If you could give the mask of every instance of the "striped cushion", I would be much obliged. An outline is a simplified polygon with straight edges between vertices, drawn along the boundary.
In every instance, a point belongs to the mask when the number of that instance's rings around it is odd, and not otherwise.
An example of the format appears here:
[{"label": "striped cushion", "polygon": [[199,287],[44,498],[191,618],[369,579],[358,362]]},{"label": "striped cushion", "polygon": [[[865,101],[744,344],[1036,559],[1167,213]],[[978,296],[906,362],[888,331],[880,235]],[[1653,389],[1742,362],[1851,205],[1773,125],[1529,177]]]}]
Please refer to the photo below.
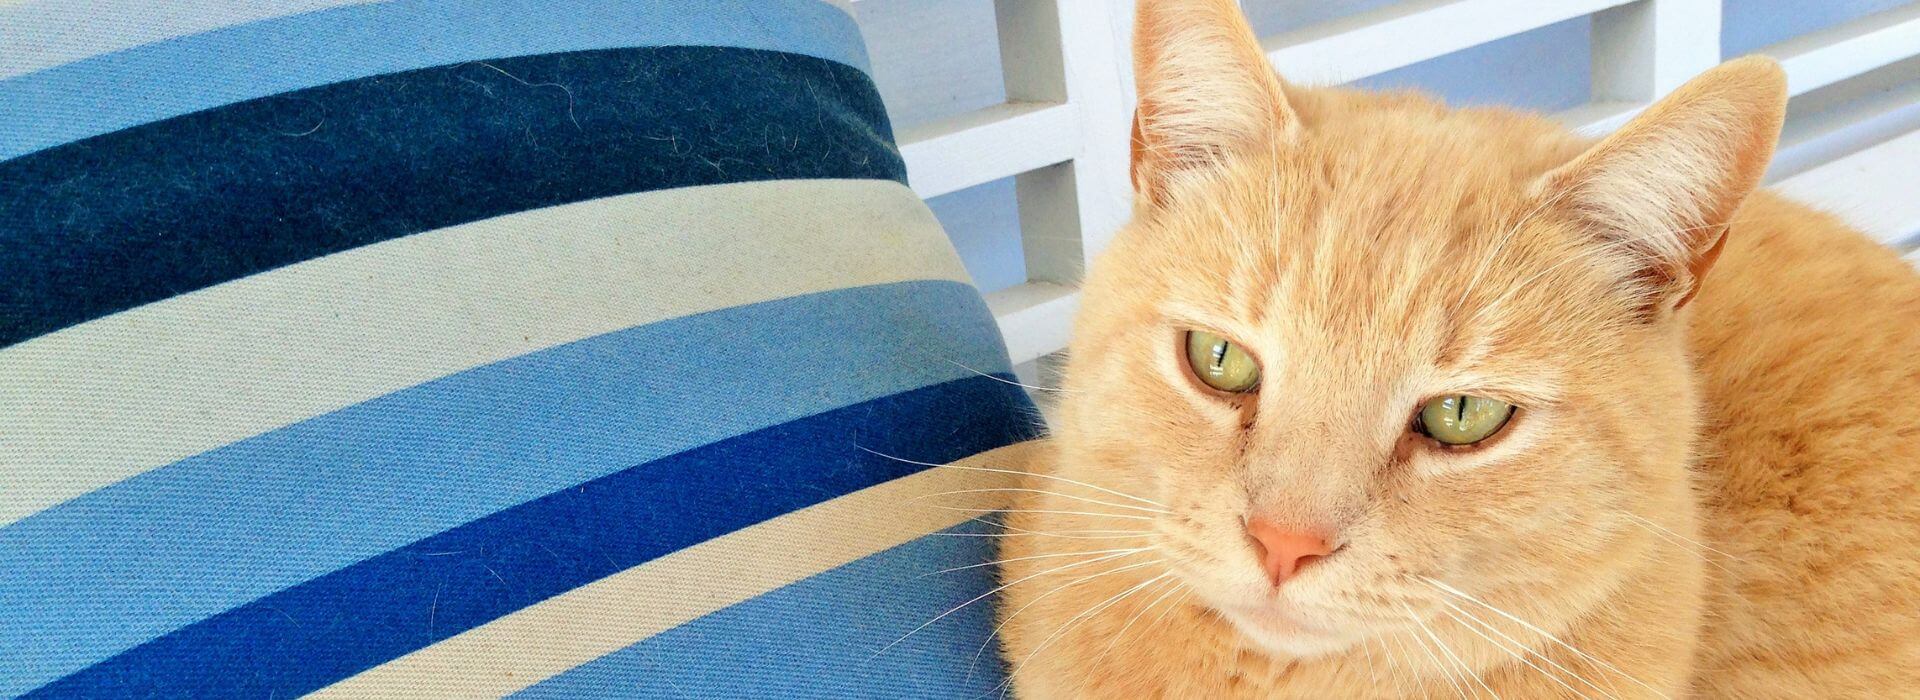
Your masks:
[{"label": "striped cushion", "polygon": [[966,511],[933,507],[918,497],[997,484],[997,472],[925,468],[957,459],[996,465],[995,449],[1032,436],[1032,409],[1014,386],[993,322],[935,221],[909,189],[852,19],[824,0],[0,0],[0,697],[234,696],[845,697],[974,697],[1000,684],[985,605],[959,606],[992,590],[989,567],[925,574],[987,560],[989,544]]}]

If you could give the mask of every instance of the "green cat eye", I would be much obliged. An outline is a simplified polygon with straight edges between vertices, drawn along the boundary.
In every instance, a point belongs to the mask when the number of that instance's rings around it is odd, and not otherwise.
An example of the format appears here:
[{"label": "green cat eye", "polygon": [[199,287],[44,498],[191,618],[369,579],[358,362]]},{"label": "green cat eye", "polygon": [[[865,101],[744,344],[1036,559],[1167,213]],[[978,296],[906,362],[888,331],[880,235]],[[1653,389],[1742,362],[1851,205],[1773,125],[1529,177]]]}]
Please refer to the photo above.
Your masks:
[{"label": "green cat eye", "polygon": [[1220,391],[1232,393],[1245,393],[1257,388],[1261,374],[1259,364],[1239,345],[1213,332],[1188,331],[1186,338],[1187,359],[1195,376],[1206,385]]},{"label": "green cat eye", "polygon": [[1421,409],[1416,419],[1416,427],[1418,431],[1444,444],[1457,446],[1475,444],[1495,435],[1505,426],[1515,411],[1512,405],[1493,399],[1467,395],[1448,395],[1430,400]]}]

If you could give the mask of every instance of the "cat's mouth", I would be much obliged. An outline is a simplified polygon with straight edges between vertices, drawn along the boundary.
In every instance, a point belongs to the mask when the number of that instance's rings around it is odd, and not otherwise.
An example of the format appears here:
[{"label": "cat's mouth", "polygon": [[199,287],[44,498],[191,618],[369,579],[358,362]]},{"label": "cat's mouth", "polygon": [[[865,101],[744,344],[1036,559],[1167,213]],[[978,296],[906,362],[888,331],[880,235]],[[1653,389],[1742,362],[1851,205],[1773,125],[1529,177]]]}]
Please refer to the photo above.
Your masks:
[{"label": "cat's mouth", "polygon": [[1328,654],[1348,647],[1367,636],[1368,632],[1360,622],[1322,611],[1310,610],[1283,600],[1269,600],[1248,603],[1214,606],[1217,611],[1245,636],[1271,651],[1281,655],[1304,658]]},{"label": "cat's mouth", "polygon": [[1221,607],[1222,612],[1239,623],[1254,626],[1272,633],[1299,635],[1315,635],[1336,632],[1337,628],[1326,620],[1281,602],[1267,602],[1258,604]]}]

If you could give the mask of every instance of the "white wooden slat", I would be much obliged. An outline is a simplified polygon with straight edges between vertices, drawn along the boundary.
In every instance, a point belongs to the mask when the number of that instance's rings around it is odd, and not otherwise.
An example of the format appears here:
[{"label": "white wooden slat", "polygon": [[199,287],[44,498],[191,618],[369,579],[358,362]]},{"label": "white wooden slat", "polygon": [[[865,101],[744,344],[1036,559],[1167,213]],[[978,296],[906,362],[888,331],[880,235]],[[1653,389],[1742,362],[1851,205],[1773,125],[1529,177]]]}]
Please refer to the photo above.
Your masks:
[{"label": "white wooden slat", "polygon": [[[1131,4],[1106,0],[1053,0],[1058,11],[1064,76],[1070,102],[1079,107],[1080,149],[1073,163],[1074,201],[1084,262],[1099,254],[1131,215],[1132,184],[1129,175],[1131,120],[1132,106],[1127,94],[1132,79],[1130,45],[1116,42],[1111,27],[1117,22],[1132,22]],[[1036,0],[999,0],[1003,2],[1032,2]]]},{"label": "white wooden slat", "polygon": [[1825,163],[1920,128],[1920,58],[1903,62],[1796,97],[1790,105],[1786,125],[1768,175],[1769,181],[1779,181],[1799,174]]},{"label": "white wooden slat", "polygon": [[1648,103],[1674,90],[1694,76],[1720,62],[1721,4],[1719,0],[1644,0],[1595,13],[1592,30],[1591,77],[1592,91],[1596,101],[1628,101]]},{"label": "white wooden slat", "polygon": [[1115,45],[1110,31],[1112,3],[1081,0],[995,0],[995,10],[1009,98],[1066,102],[1078,117],[1071,162],[1019,173],[1016,182],[1023,250],[1029,281],[1071,285],[1078,282],[1088,258],[1100,251],[1128,213],[1129,184],[1127,178],[1127,125],[1123,91],[1125,50]]},{"label": "white wooden slat", "polygon": [[1070,104],[1011,102],[903,130],[899,137],[912,188],[923,198],[930,198],[1069,160],[1075,156],[1081,138],[1076,107]]},{"label": "white wooden slat", "polygon": [[1840,26],[1794,38],[1763,48],[1758,52],[1777,58],[1788,74],[1790,93],[1797,95],[1920,54],[1920,2],[1871,15]]},{"label": "white wooden slat", "polygon": [[1775,185],[1775,189],[1788,196],[1833,212],[1878,239],[1891,244],[1907,241],[1920,233],[1920,196],[1916,196],[1915,183],[1920,181],[1920,131],[1915,131],[1795,175]]},{"label": "white wooden slat", "polygon": [[[1016,363],[1029,361],[1064,348],[1078,299],[1076,286],[1088,260],[1100,252],[1130,213],[1131,186],[1127,174],[1128,157],[1127,46],[1116,42],[1112,29],[1123,4],[1106,0],[996,0],[995,9],[1009,98],[1065,102],[1072,110],[1071,160],[1019,172],[1016,183],[1028,284],[988,295],[988,301]],[[1018,148],[1000,143],[995,149]]]},{"label": "white wooden slat", "polygon": [[[1078,280],[1085,265],[1074,163],[1068,162],[1015,175],[1015,186],[1022,253],[1027,280],[1071,284]],[[1071,103],[1065,52],[1066,27],[1062,25],[1057,0],[995,0],[993,7],[1002,58],[1003,80],[1009,99]],[[1085,132],[1078,132],[1073,147],[1075,157],[1084,147]],[[1072,104],[1078,110],[1085,110],[1084,105]]]},{"label": "white wooden slat", "polygon": [[1272,62],[1291,79],[1312,84],[1337,84],[1367,77],[1505,37],[1624,4],[1629,0],[1427,0],[1403,3],[1273,36],[1262,41]]},{"label": "white wooden slat", "polygon": [[1072,318],[1078,309],[1080,292],[1074,287],[1044,282],[1034,282],[987,294],[987,303],[1007,344],[1010,357],[1015,364],[1031,361],[1066,347]]},{"label": "white wooden slat", "polygon": [[1578,133],[1588,136],[1598,136],[1610,132],[1625,123],[1645,108],[1648,104],[1642,102],[1624,101],[1605,101],[1591,103],[1557,114],[1556,118]]}]

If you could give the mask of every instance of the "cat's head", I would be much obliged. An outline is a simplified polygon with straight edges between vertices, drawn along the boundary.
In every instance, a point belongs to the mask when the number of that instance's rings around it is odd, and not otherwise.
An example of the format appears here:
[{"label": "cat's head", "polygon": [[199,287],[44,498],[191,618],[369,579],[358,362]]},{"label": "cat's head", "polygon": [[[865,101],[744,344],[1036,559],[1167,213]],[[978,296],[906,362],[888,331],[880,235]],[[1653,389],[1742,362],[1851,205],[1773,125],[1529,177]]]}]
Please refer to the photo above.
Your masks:
[{"label": "cat's head", "polygon": [[1542,624],[1584,611],[1661,541],[1653,523],[1693,524],[1687,472],[1699,417],[1683,341],[1689,302],[1721,248],[1728,222],[1766,168],[1787,97],[1779,68],[1763,58],[1733,61],[1689,83],[1595,145],[1545,120],[1496,110],[1450,110],[1421,97],[1301,88],[1279,80],[1232,0],[1141,0],[1135,47],[1139,101],[1134,140],[1136,216],[1088,274],[1055,431],[1068,476],[1141,496],[1165,507],[1151,516],[1156,545],[1185,584],[1252,638],[1281,653],[1308,656],[1333,651],[1438,612],[1444,586],[1523,603]]}]

